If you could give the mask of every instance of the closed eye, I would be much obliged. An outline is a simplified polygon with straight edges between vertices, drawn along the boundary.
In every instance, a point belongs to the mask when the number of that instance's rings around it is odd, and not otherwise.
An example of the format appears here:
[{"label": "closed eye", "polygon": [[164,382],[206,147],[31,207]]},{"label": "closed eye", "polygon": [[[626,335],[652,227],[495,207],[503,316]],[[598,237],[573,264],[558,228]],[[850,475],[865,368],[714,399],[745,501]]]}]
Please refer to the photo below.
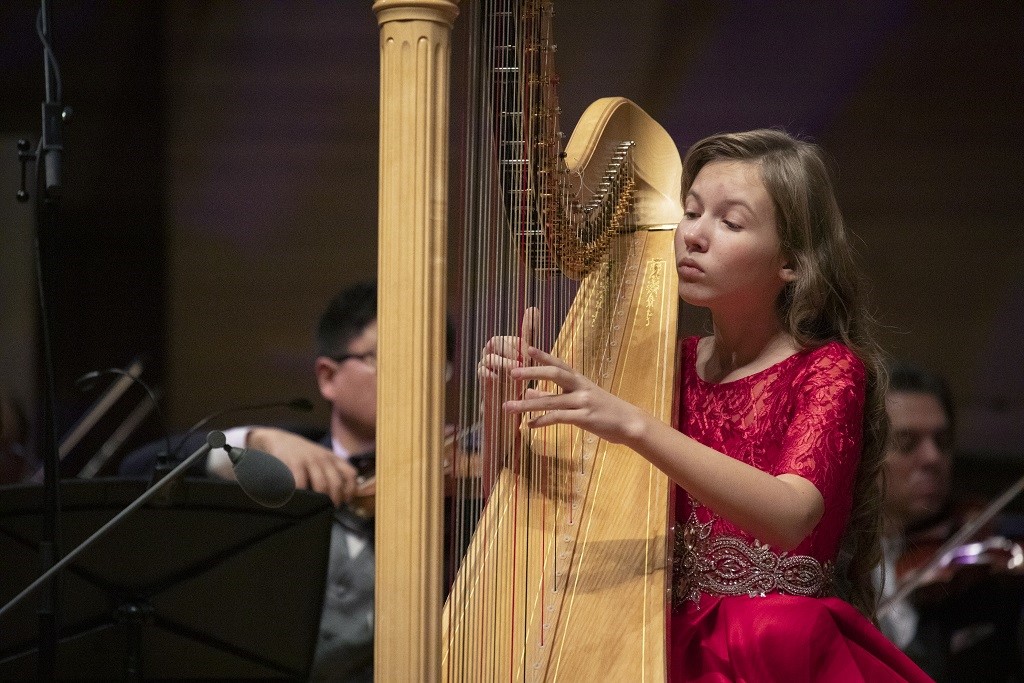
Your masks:
[{"label": "closed eye", "polygon": [[700,214],[694,211],[684,211],[684,218],[688,220],[694,220],[699,217]]},{"label": "closed eye", "polygon": [[723,220],[723,222],[729,230],[734,231],[738,231],[742,230],[742,226],[731,221]]}]

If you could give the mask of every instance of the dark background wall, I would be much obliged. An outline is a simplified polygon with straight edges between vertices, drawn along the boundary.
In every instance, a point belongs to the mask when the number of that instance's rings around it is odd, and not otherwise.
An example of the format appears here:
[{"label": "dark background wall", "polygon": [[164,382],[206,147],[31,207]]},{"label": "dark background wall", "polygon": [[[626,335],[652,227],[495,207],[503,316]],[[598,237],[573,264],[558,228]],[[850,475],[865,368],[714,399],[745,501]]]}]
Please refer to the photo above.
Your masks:
[{"label": "dark background wall", "polygon": [[[54,255],[58,280],[52,294],[58,388],[65,427],[89,404],[70,383],[82,372],[147,356],[146,378],[164,391],[171,426],[182,429],[208,412],[254,400],[316,395],[311,372],[312,326],[325,300],[341,286],[376,273],[377,27],[369,2],[52,2],[54,45],[64,76],[64,100],[76,110],[66,138],[66,197]],[[841,204],[858,243],[889,352],[944,372],[950,379],[963,412],[961,447],[1000,477],[1017,470],[1024,447],[1024,289],[1020,267],[1024,241],[1019,203],[1024,175],[1024,5],[993,0],[968,3],[898,0],[772,3],[578,0],[559,3],[557,21],[564,129],[568,132],[589,101],[614,93],[632,98],[667,127],[681,150],[711,132],[777,125],[821,142],[839,163]],[[0,241],[6,245],[3,303],[2,378],[31,398],[24,370],[34,324],[22,264],[29,208],[15,204],[17,136],[38,137],[43,65],[33,25],[38,3],[16,0],[0,7],[0,170]],[[687,325],[698,330],[703,319],[687,311]]]},{"label": "dark background wall", "polygon": [[[60,65],[63,99],[74,110],[64,129],[63,184],[66,189],[53,227],[42,234],[56,380],[58,434],[67,430],[99,394],[78,391],[73,379],[92,369],[127,365],[135,356],[144,359],[147,379],[156,387],[164,386],[166,375],[166,226],[164,214],[165,159],[163,63],[163,12],[157,3],[51,2],[53,44]],[[6,267],[0,301],[3,346],[0,350],[0,380],[35,412],[39,357],[36,332],[37,313],[32,249],[34,201],[23,205],[14,201],[18,185],[17,139],[28,138],[34,149],[41,131],[41,103],[45,97],[41,46],[35,28],[39,3],[16,1],[0,5],[0,166],[6,183],[0,189],[0,246]],[[82,442],[82,450],[96,450],[142,393],[136,389],[128,393],[89,442]],[[147,437],[157,431],[151,423],[140,434]]]}]

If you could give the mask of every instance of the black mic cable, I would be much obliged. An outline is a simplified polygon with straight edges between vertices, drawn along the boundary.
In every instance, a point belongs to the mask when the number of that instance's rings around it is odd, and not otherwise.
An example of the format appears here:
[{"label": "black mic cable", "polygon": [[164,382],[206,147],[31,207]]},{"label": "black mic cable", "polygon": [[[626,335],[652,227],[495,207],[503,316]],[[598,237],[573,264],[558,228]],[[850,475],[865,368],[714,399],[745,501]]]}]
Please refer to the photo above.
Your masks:
[{"label": "black mic cable", "polygon": [[[284,401],[262,402],[229,407],[215,412],[202,418],[189,429],[173,448],[165,419],[153,390],[133,372],[114,367],[88,372],[77,379],[75,384],[86,390],[92,387],[91,382],[105,374],[114,374],[125,377],[141,386],[147,393],[156,409],[164,434],[165,449],[158,454],[150,486],[154,485],[170,472],[178,461],[180,453],[192,436],[210,422],[225,415],[245,411],[284,408],[304,412],[313,411],[313,403],[307,399],[301,397]],[[225,447],[230,459],[239,485],[250,498],[267,507],[279,507],[290,499],[295,489],[294,477],[283,462],[271,455],[254,449]],[[167,504],[173,498],[176,486],[166,488],[158,500],[157,504]]]},{"label": "black mic cable", "polygon": [[[289,501],[295,490],[294,476],[284,463],[270,454],[253,449],[224,446],[228,454],[240,488],[253,500],[267,507],[280,507]],[[87,373],[76,380],[76,384],[86,389],[91,387],[90,382],[104,374],[114,374],[126,377],[144,388],[156,407],[164,432],[165,450],[159,453],[150,486],[155,487],[173,468],[181,451],[191,436],[211,421],[228,414],[242,411],[278,408],[282,407],[305,412],[311,411],[314,407],[309,400],[301,397],[286,401],[264,402],[235,406],[215,412],[203,418],[191,427],[173,449],[166,424],[155,394],[146,383],[133,373],[117,368],[108,368]],[[168,504],[173,498],[176,487],[173,483],[155,500],[159,504]]]},{"label": "black mic cable", "polygon": [[[238,484],[250,498],[267,507],[278,507],[289,501],[295,490],[294,476],[284,463],[272,455],[255,449],[225,446]],[[170,457],[158,462],[151,482],[151,486],[163,478],[178,460],[178,456],[193,435],[212,421],[229,414],[245,411],[285,408],[303,412],[313,411],[313,404],[307,399],[301,397],[285,401],[252,403],[223,409],[206,416],[193,425],[178,442]],[[159,501],[166,503],[172,498],[174,488],[170,488]]]},{"label": "black mic cable", "polygon": [[307,399],[299,397],[286,401],[265,402],[240,405],[217,411],[201,419],[186,432],[172,452],[169,447],[168,452],[171,456],[171,460],[176,460],[190,437],[212,421],[229,414],[246,411],[265,410],[276,408],[286,408],[301,412],[312,412],[313,404]]}]

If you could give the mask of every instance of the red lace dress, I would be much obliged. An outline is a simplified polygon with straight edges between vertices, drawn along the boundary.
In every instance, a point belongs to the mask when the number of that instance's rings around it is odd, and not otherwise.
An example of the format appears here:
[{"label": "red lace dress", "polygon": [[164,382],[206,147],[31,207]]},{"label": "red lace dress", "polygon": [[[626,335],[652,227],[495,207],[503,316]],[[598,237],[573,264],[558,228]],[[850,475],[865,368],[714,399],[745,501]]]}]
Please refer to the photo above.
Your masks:
[{"label": "red lace dress", "polygon": [[861,447],[865,380],[863,364],[848,348],[836,342],[792,356],[771,367],[739,380],[718,384],[704,382],[696,372],[697,337],[683,340],[679,429],[700,442],[773,475],[792,472],[813,482],[826,502],[823,517],[810,536],[791,552],[778,552],[689,498],[681,488],[676,493],[675,605],[670,626],[670,681],[830,681],[926,681],[930,680],[850,604],[831,596],[833,565],[851,508],[852,486]]}]

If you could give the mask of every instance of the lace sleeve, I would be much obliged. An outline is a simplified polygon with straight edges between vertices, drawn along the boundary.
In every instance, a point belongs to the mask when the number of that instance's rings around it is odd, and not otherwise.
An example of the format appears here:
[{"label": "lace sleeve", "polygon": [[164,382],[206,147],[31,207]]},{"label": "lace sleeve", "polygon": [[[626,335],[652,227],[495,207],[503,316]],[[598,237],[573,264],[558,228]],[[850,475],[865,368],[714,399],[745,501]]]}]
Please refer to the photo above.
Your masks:
[{"label": "lace sleeve", "polygon": [[813,362],[808,365],[801,381],[792,388],[796,395],[793,417],[786,432],[776,474],[793,473],[810,480],[818,489],[829,507],[829,501],[847,501],[851,495],[854,475],[859,459],[863,438],[863,415],[865,395],[865,372],[862,362],[845,346],[835,343],[819,349]]}]

